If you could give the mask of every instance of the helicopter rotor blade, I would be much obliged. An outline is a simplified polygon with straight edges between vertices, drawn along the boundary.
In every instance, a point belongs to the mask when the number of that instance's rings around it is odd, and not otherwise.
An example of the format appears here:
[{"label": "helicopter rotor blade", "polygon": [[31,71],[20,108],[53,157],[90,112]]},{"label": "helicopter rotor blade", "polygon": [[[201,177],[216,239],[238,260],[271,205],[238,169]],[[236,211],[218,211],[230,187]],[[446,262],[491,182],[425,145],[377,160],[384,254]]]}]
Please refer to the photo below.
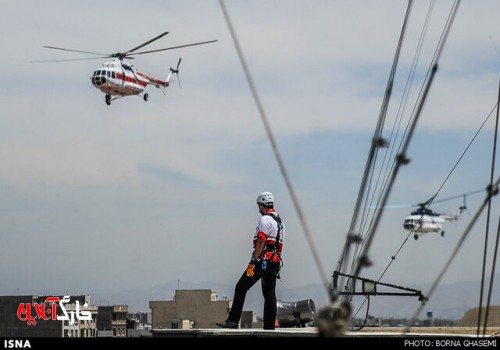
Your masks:
[{"label": "helicopter rotor blade", "polygon": [[165,32],[145,42],[140,45],[129,50],[124,52],[119,52],[110,54],[106,53],[102,53],[87,51],[51,46],[42,46],[45,48],[63,51],[82,53],[87,54],[98,55],[101,57],[91,58],[87,58],[67,59],[61,60],[39,61],[32,61],[32,63],[54,62],[73,61],[92,59],[119,58],[117,59],[121,60],[125,58],[129,59],[133,59],[132,55],[137,55],[157,52],[192,46],[205,44],[215,42],[219,40],[213,40],[189,44],[170,47],[161,49],[151,50],[139,52],[134,52],[137,50],[145,46],[150,44],[168,34],[170,32]]},{"label": "helicopter rotor blade", "polygon": [[119,53],[119,55],[128,56],[128,54],[137,50],[159,39],[169,33],[168,31],[167,31],[148,41],[138,46],[123,53]]},{"label": "helicopter rotor blade", "polygon": [[465,197],[468,195],[479,193],[484,191],[487,189],[479,189],[481,190],[477,190],[462,194],[450,197],[449,197],[435,201],[432,203],[437,203],[447,201],[452,199],[461,198],[459,197],[464,197],[464,203],[465,201]]},{"label": "helicopter rotor blade", "polygon": [[177,64],[175,72],[177,76],[177,79],[179,86],[180,89],[181,87],[180,77],[178,73],[179,73],[179,66],[181,62],[181,58],[179,58],[179,60]]},{"label": "helicopter rotor blade", "polygon": [[[385,205],[383,208],[384,209],[393,209],[410,208],[415,207],[414,205],[410,205],[404,204],[402,205]],[[370,205],[372,206],[367,206],[363,208],[374,209],[382,209],[382,207],[380,206],[374,205]]]},{"label": "helicopter rotor blade", "polygon": [[78,50],[72,49],[68,49],[59,47],[51,46],[42,46],[45,48],[53,49],[57,50],[82,53],[98,55],[105,56],[100,58],[119,58],[120,60],[124,58],[130,58],[128,53],[131,53],[159,39],[169,33],[170,32],[165,32],[146,42],[145,42],[140,45],[125,52],[120,52],[109,54]]},{"label": "helicopter rotor blade", "polygon": [[175,74],[177,77],[177,81],[180,89],[181,87],[180,78],[178,72],[179,74],[179,68],[181,61],[182,58],[179,58],[177,65],[175,69],[174,68],[170,68],[171,74]]},{"label": "helicopter rotor blade", "polygon": [[94,52],[86,51],[71,49],[62,48],[58,47],[50,46],[42,46],[45,48],[53,49],[58,50],[65,51],[82,53],[89,54],[105,56],[108,56],[109,58],[109,54],[103,53],[98,53]]},{"label": "helicopter rotor blade", "polygon": [[467,195],[470,195],[478,193],[485,191],[485,189],[479,189],[481,190],[477,190],[462,194],[437,200],[434,200],[437,195],[438,194],[435,195],[425,202],[414,205],[417,206],[426,206],[432,203],[438,203],[443,202],[462,197],[464,198],[464,202],[465,204],[465,199]]},{"label": "helicopter rotor blade", "polygon": [[76,61],[89,60],[93,60],[109,58],[109,56],[102,56],[104,57],[99,57],[81,58],[69,59],[51,60],[46,60],[30,61],[30,63],[46,63],[59,62]]},{"label": "helicopter rotor blade", "polygon": [[192,46],[205,44],[210,43],[216,42],[219,40],[209,40],[211,41],[207,41],[189,44],[176,46],[161,49],[151,50],[145,51],[128,54],[126,56],[128,57],[132,55],[139,55],[144,54],[157,52],[169,50],[186,47]]},{"label": "helicopter rotor blade", "polygon": [[43,48],[45,48],[64,51],[81,53],[94,55],[98,55],[98,57],[77,58],[71,59],[46,60],[42,60],[30,61],[30,63],[44,63],[59,62],[74,61],[89,60],[104,59],[113,57],[109,54],[94,52],[80,50],[63,48],[59,47],[51,46],[43,46]]}]

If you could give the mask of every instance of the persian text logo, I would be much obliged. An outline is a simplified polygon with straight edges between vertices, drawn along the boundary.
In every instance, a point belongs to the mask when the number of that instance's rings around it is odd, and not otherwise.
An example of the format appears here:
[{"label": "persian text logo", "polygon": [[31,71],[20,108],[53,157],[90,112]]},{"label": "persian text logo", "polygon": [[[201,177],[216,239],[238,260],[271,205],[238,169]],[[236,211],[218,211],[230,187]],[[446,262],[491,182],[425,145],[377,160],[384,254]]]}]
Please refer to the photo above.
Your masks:
[{"label": "persian text logo", "polygon": [[[19,320],[27,322],[28,326],[33,326],[37,324],[37,319],[46,321],[51,320],[69,321],[70,326],[74,324],[75,320],[92,320],[91,311],[84,311],[80,310],[80,303],[77,299],[75,302],[75,310],[67,311],[65,304],[70,303],[70,296],[64,296],[62,299],[58,297],[46,297],[45,302],[37,303],[20,303],[16,313]],[[57,315],[57,305],[60,309],[63,315]],[[84,308],[88,307],[86,301],[83,305]]]}]

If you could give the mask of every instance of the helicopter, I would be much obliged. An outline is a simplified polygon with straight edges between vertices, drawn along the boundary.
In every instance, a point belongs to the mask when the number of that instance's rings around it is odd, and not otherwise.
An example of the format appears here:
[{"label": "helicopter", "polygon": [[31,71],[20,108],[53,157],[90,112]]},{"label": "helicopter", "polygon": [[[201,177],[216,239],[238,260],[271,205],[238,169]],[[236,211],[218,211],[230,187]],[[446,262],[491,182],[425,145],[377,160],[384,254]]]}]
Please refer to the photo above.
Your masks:
[{"label": "helicopter", "polygon": [[439,232],[442,237],[444,236],[443,224],[447,221],[459,220],[461,215],[466,208],[465,205],[460,206],[456,214],[452,215],[437,213],[427,208],[425,204],[421,204],[420,208],[414,211],[404,219],[403,225],[404,229],[414,234],[414,239],[417,240],[423,234],[434,232]]},{"label": "helicopter", "polygon": [[105,94],[105,103],[109,106],[113,100],[127,96],[142,95],[144,101],[148,101],[150,95],[144,91],[148,85],[152,85],[158,88],[162,88],[164,93],[166,88],[170,85],[171,80],[175,74],[180,87],[180,81],[178,76],[181,59],[180,57],[175,68],[171,68],[165,79],[160,79],[136,70],[129,62],[124,61],[124,59],[133,59],[135,55],[145,54],[216,42],[218,40],[212,40],[146,51],[136,51],[168,34],[170,32],[164,32],[159,35],[127,51],[108,54],[70,49],[52,46],[43,46],[44,48],[95,55],[100,57],[68,59],[45,61],[32,61],[32,63],[55,62],[95,59],[102,59],[113,58],[113,60],[104,62],[101,67],[95,70],[90,78],[93,86]]},{"label": "helicopter", "polygon": [[[454,221],[459,220],[463,212],[467,209],[465,196],[485,191],[482,189],[439,200],[434,200],[437,194],[433,196],[425,202],[417,204],[418,209],[412,212],[404,219],[403,226],[404,229],[412,233],[415,240],[416,240],[422,235],[429,233],[439,233],[443,237],[445,233],[443,228],[443,224],[448,221]],[[431,203],[435,203],[442,202],[457,198],[463,197],[463,204],[458,209],[455,215],[439,213],[432,211],[429,207]]]}]

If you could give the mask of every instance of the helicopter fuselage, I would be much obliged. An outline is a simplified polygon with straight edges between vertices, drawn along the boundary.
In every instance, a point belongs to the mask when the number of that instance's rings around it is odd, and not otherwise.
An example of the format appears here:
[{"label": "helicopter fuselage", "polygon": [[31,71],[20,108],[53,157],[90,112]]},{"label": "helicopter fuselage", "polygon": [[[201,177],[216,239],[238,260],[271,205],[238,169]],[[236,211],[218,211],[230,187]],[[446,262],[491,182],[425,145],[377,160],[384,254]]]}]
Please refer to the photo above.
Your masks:
[{"label": "helicopter fuselage", "polygon": [[422,215],[416,214],[418,215],[411,215],[405,218],[403,225],[404,229],[414,232],[419,233],[439,232],[442,228],[442,224],[447,220],[439,216],[429,215]]},{"label": "helicopter fuselage", "polygon": [[137,71],[130,64],[116,60],[102,63],[102,67],[94,72],[91,78],[92,84],[99,90],[108,95],[128,96],[141,94],[145,89],[147,85],[152,84],[159,88],[160,87],[169,87],[169,81],[158,79]]}]

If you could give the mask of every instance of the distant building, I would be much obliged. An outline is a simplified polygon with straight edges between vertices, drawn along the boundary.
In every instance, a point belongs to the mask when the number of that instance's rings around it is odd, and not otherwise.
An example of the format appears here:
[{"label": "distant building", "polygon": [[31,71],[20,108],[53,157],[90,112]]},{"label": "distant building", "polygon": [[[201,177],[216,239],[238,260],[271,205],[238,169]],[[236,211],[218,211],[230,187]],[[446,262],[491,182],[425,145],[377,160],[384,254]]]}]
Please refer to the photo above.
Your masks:
[{"label": "distant building", "polygon": [[141,312],[136,312],[134,313],[128,313],[126,321],[127,323],[127,337],[152,337],[151,328],[151,313]]},{"label": "distant building", "polygon": [[127,318],[136,320],[138,322],[144,326],[146,328],[148,324],[150,326],[152,322],[151,321],[151,313],[149,312],[132,312],[134,313],[129,313],[127,314]]},{"label": "distant building", "polygon": [[[128,305],[99,306],[91,304],[90,296],[86,295],[63,297],[65,296],[41,296],[19,295],[17,296],[0,296],[0,337],[10,338],[19,337],[92,337],[104,336],[111,337],[127,337],[127,321]],[[142,330],[146,330],[146,326],[142,326]],[[60,308],[62,303],[64,309]]]},{"label": "distant building", "polygon": [[228,300],[217,300],[217,295],[215,291],[210,289],[204,289],[202,290],[175,290],[175,299],[172,301],[150,301],[149,305],[151,310],[152,326],[153,329],[165,329],[216,328],[216,322],[226,319],[228,313],[233,303]]},{"label": "distant building", "polygon": [[127,337],[126,329],[127,331],[127,321],[128,305],[114,305],[112,306],[98,306],[97,321],[98,336],[102,336],[123,337]]},{"label": "distant building", "polygon": [[[76,303],[70,303],[66,304],[65,308],[69,315],[73,312],[77,312],[78,310],[84,310],[91,313],[92,320],[68,320],[62,321],[62,337],[96,337],[97,333],[97,328],[96,324],[98,307],[97,305],[91,305],[90,300],[90,295],[85,295],[83,300],[79,301],[78,309]],[[79,297],[80,299],[83,297]],[[86,307],[82,306],[86,305]]]}]

